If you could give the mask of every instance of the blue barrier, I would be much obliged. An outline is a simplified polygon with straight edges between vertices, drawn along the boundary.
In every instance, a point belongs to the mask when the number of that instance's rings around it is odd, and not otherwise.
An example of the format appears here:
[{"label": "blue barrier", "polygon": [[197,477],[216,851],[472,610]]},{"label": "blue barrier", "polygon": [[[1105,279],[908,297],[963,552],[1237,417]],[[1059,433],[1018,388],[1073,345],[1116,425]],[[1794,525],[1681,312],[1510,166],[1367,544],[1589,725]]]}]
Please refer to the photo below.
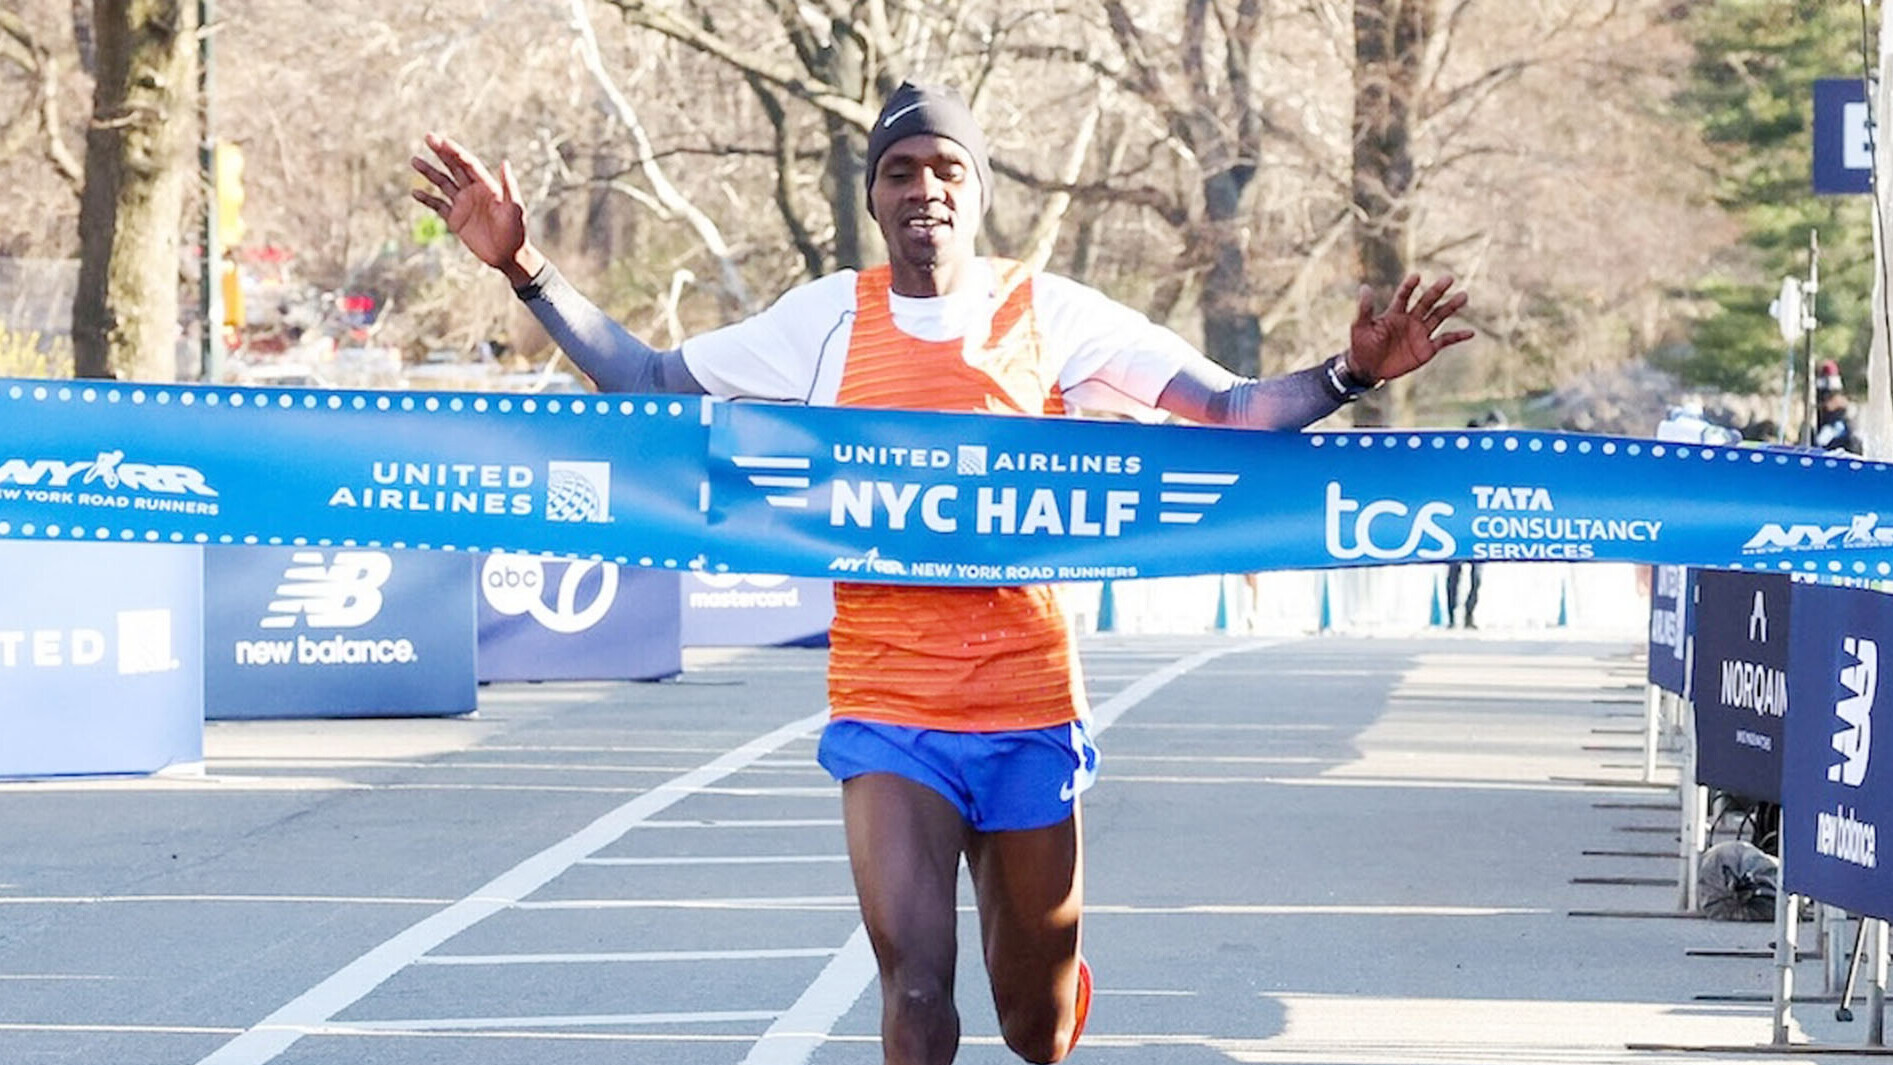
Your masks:
[{"label": "blue barrier", "polygon": [[1677,564],[1653,566],[1650,602],[1650,626],[1647,674],[1649,683],[1679,696],[1687,696],[1689,678],[1686,671],[1687,648],[1690,632],[1693,571]]},{"label": "blue barrier", "polygon": [[464,553],[263,547],[213,549],[205,558],[204,701],[206,718],[455,715],[477,709],[473,559]]},{"label": "blue barrier", "polygon": [[525,554],[492,553],[478,559],[478,676],[481,681],[654,680],[682,672],[678,573],[630,568],[606,562],[552,560]]},{"label": "blue barrier", "polygon": [[202,761],[202,675],[199,668],[202,610],[202,551],[191,547],[0,543],[0,685],[0,777],[154,772],[176,764]]},{"label": "blue barrier", "polygon": [[1783,873],[1786,890],[1880,919],[1893,919],[1893,852],[1880,861],[1879,829],[1893,829],[1893,702],[1880,675],[1884,651],[1893,651],[1893,596],[1859,589],[1797,585],[1794,595],[1789,678],[1791,713],[1787,714],[1782,786]]},{"label": "blue barrier", "polygon": [[1781,798],[1783,736],[1788,704],[1791,581],[1786,575],[1704,571],[1695,574],[1694,651],[1691,686],[1696,719],[1696,782],[1751,799],[1779,803]]},{"label": "blue barrier", "polygon": [[690,573],[681,580],[682,641],[685,646],[819,646],[827,643],[827,631],[833,617],[832,583],[827,580],[766,575],[746,575]]}]

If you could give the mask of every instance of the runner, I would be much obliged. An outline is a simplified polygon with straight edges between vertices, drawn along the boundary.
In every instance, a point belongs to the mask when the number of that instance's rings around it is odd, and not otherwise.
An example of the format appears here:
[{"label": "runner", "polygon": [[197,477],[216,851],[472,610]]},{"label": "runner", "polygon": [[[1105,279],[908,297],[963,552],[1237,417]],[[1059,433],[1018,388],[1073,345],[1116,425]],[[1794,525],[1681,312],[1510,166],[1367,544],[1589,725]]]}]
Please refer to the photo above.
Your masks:
[{"label": "runner", "polygon": [[[976,254],[975,239],[994,190],[984,135],[960,94],[948,87],[905,83],[888,98],[868,138],[867,194],[891,256],[886,266],[841,271],[790,290],[765,312],[660,352],[636,338],[575,291],[527,238],[524,208],[509,164],[493,174],[479,158],[445,137],[426,138],[436,161],[412,160],[433,188],[415,192],[478,258],[499,270],[571,359],[605,391],[685,393],[834,405],[1040,415],[1167,412],[1199,423],[1265,429],[1298,429],[1473,335],[1442,327],[1467,304],[1446,277],[1423,289],[1409,276],[1381,311],[1363,287],[1347,350],[1310,369],[1262,381],[1237,377],[1139,313],[1075,281]],[[1083,1030],[1092,989],[1081,951],[1082,868],[1079,796],[1095,779],[1098,761],[1071,635],[1052,587],[915,587],[838,583],[829,664],[830,719],[817,758],[841,782],[846,835],[860,905],[880,969],[884,1061],[892,1065],[941,1065],[954,1059],[960,1036],[954,1001],[957,877],[962,854],[971,870],[992,993],[1007,1046],[1032,1063],[1064,1060]]]}]

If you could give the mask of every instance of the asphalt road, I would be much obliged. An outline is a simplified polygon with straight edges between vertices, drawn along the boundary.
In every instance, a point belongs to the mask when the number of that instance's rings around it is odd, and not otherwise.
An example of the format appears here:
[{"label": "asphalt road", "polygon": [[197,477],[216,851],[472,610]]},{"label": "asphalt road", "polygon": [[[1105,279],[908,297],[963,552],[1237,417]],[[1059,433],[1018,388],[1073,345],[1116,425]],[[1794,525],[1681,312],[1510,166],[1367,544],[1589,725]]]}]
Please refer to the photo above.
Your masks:
[{"label": "asphalt road", "polygon": [[[844,858],[837,789],[812,761],[822,696],[821,651],[696,652],[679,682],[491,686],[474,719],[213,723],[205,777],[0,784],[0,1065],[355,1065],[663,1063],[667,1065],[871,1065],[879,1006]],[[1750,1054],[1632,1051],[1631,1044],[1747,1046],[1767,1041],[1767,981],[1768,927],[1649,916],[1676,908],[1675,841],[1675,787],[1643,785],[1634,745],[1643,702],[1640,645],[1454,634],[1424,640],[1096,637],[1083,646],[1104,748],[1104,779],[1087,797],[1087,948],[1100,989],[1078,1062],[1195,1065],[1232,1062],[1389,1063],[1736,1061]],[[997,1040],[970,908],[962,908],[963,1063],[1014,1061]],[[1859,1045],[1865,1024],[1834,1025],[1831,1005],[1796,1008],[1799,1038]],[[1818,961],[1800,979],[1819,988]]]}]

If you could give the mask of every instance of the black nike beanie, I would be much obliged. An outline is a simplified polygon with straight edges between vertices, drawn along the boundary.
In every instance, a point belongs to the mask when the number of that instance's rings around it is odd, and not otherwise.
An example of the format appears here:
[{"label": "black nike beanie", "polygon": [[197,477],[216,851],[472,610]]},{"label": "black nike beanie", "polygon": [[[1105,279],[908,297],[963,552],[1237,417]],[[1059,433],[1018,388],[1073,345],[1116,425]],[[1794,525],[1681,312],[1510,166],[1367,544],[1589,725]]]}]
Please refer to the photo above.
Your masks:
[{"label": "black nike beanie", "polygon": [[931,134],[947,138],[961,145],[971,157],[980,188],[980,212],[982,217],[991,204],[992,182],[988,148],[982,131],[961,94],[950,86],[921,84],[904,82],[889,96],[869,135],[867,158],[866,183],[870,196],[870,214],[872,210],[871,192],[880,160],[890,146],[904,138],[921,134]]}]

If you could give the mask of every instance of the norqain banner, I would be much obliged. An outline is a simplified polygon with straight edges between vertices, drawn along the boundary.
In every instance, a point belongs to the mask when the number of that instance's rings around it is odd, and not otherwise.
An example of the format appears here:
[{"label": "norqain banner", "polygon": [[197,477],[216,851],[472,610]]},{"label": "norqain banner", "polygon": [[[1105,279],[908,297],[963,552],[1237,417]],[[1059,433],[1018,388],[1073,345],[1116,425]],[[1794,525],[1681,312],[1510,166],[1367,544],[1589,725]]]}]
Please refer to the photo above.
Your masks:
[{"label": "norqain banner", "polygon": [[1786,575],[1705,571],[1694,574],[1697,593],[1692,692],[1695,717],[1696,782],[1758,801],[1781,803],[1784,722],[1789,706],[1790,580]]},{"label": "norqain banner", "polygon": [[643,396],[485,396],[0,380],[0,538],[515,550],[607,559],[642,566],[902,582],[995,583],[1473,560],[1626,561],[1871,576],[1893,575],[1893,516],[1882,525],[1877,502],[1893,496],[1893,475],[1884,464],[1790,452],[1530,432],[1407,431],[1276,433],[1108,422],[825,408]]}]

